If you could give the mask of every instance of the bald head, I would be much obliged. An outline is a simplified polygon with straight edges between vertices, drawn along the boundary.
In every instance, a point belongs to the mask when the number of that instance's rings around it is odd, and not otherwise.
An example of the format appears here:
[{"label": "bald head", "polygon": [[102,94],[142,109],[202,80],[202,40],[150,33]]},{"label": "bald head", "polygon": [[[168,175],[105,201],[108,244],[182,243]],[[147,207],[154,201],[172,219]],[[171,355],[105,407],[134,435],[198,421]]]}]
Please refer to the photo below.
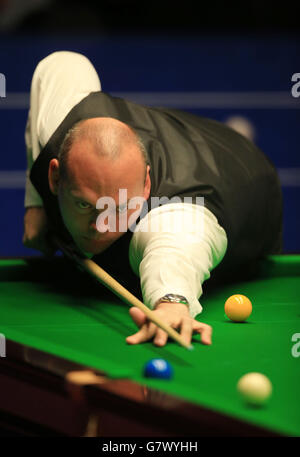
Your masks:
[{"label": "bald head", "polygon": [[131,153],[141,154],[142,158],[145,163],[145,171],[147,163],[147,155],[144,147],[138,136],[133,129],[126,124],[116,119],[103,117],[84,120],[79,122],[72,127],[67,134],[62,144],[59,154],[60,172],[63,179],[67,176],[67,165],[68,153],[75,144],[87,142],[92,146],[94,153],[102,157],[108,158],[112,160],[116,160],[122,156],[126,152],[131,151]]},{"label": "bald head", "polygon": [[78,141],[89,141],[99,155],[108,157],[114,159],[118,157],[125,148],[138,147],[138,140],[137,136],[129,126],[119,120],[112,118],[95,118],[82,121],[73,129],[73,144]]},{"label": "bald head", "polygon": [[[57,196],[61,215],[66,228],[71,235],[75,243],[83,253],[99,254],[105,250],[124,233],[124,225],[126,229],[136,221],[139,216],[145,201],[149,199],[151,187],[150,168],[146,163],[145,156],[138,137],[130,127],[116,119],[106,118],[95,118],[82,121],[75,125],[67,134],[60,151],[59,157],[51,159],[49,163],[48,175],[49,187],[52,193]],[[117,225],[107,228],[106,219],[104,225],[105,230],[100,230],[97,225],[98,217],[107,210],[103,206],[103,200],[98,204],[100,198],[110,202],[110,214]],[[133,208],[128,204],[136,198],[140,199],[137,207]]]}]

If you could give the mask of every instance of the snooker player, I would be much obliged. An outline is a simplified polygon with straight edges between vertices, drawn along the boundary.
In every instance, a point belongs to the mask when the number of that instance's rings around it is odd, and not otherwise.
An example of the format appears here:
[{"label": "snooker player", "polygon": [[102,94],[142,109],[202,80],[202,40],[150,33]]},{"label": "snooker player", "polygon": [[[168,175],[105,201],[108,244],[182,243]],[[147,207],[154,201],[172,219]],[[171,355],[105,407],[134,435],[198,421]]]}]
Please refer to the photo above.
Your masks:
[{"label": "snooker player", "polygon": [[[31,86],[30,107],[25,135],[28,165],[25,190],[24,245],[49,254],[54,250],[47,238],[48,231],[53,230],[79,253],[92,259],[118,279],[131,268],[139,278],[144,303],[169,325],[177,329],[189,344],[193,332],[200,333],[203,344],[211,344],[211,327],[194,319],[202,310],[199,300],[202,294],[202,284],[210,277],[213,270],[226,274],[237,271],[269,254],[279,253],[281,249],[282,215],[281,192],[275,168],[268,158],[249,140],[221,123],[175,110],[145,107],[104,93],[97,74],[90,61],[81,54],[63,51],[51,54],[39,63],[34,73]],[[136,344],[153,339],[155,345],[164,346],[167,341],[167,334],[148,320],[139,309],[132,307],[129,312],[140,330],[126,339],[129,344]],[[115,202],[109,214],[114,213],[116,226],[107,222],[107,217],[100,219],[107,207],[102,202]],[[137,211],[129,203],[137,198],[144,202]],[[165,199],[165,204],[149,206],[155,197]],[[184,229],[173,230],[174,226],[178,227],[184,221]]]}]

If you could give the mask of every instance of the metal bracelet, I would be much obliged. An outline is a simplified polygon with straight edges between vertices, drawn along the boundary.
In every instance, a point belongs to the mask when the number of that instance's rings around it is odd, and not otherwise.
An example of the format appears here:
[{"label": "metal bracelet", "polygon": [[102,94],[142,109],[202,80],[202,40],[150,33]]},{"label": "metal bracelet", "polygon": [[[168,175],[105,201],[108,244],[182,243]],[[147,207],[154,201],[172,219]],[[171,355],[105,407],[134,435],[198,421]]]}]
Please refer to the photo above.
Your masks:
[{"label": "metal bracelet", "polygon": [[174,294],[167,294],[162,297],[156,302],[156,305],[166,302],[177,303],[186,304],[184,305],[189,306],[189,303],[186,297],[180,295]]}]

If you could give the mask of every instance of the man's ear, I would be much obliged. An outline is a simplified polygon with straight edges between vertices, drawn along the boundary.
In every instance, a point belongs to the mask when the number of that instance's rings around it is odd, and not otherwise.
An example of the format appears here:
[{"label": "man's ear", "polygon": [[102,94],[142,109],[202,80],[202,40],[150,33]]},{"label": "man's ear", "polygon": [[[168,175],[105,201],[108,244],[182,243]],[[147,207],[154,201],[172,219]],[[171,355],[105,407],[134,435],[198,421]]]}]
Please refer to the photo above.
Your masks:
[{"label": "man's ear", "polygon": [[59,163],[57,159],[52,159],[49,163],[48,176],[49,187],[51,191],[54,195],[58,195],[59,179]]},{"label": "man's ear", "polygon": [[150,171],[150,166],[148,165],[147,164],[146,175],[144,190],[144,196],[145,200],[149,200],[148,199],[150,195],[151,186]]}]

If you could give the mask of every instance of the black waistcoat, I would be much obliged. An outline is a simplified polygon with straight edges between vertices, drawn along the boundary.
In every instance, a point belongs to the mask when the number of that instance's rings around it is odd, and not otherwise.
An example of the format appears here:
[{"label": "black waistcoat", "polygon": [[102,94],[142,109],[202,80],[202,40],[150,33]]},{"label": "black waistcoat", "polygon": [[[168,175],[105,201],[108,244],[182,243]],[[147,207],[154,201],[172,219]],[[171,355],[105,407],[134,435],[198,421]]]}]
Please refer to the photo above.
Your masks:
[{"label": "black waistcoat", "polygon": [[[228,248],[222,266],[226,269],[246,263],[269,254],[281,252],[281,223],[282,215],[280,186],[274,166],[261,150],[245,138],[221,123],[177,110],[145,107],[119,98],[113,97],[103,92],[93,92],[73,108],[59,126],[43,149],[32,167],[30,179],[42,198],[49,218],[56,231],[68,241],[73,242],[63,223],[56,198],[50,191],[48,183],[48,171],[49,161],[57,155],[61,144],[67,131],[77,122],[84,119],[96,117],[112,117],[124,122],[134,128],[142,139],[147,151],[151,168],[151,197],[174,196],[204,197],[205,205],[217,218],[221,226],[225,229],[228,239]],[[93,258],[98,262],[119,277],[128,272],[128,245],[132,234],[129,231],[104,253]]]}]

